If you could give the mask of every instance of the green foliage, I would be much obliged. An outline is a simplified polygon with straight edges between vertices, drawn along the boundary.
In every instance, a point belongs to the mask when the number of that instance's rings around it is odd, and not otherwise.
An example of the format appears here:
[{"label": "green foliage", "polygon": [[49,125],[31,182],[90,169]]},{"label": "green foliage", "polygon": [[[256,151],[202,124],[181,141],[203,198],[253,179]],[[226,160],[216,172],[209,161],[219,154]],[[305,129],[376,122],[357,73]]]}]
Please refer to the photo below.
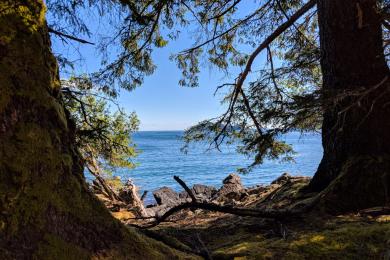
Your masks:
[{"label": "green foliage", "polygon": [[77,145],[85,157],[92,156],[97,159],[100,167],[105,170],[105,173],[109,173],[114,168],[119,167],[132,168],[135,166],[131,159],[137,155],[136,148],[131,139],[131,134],[138,129],[139,121],[135,113],[126,114],[121,108],[117,106],[114,100],[106,96],[95,93],[89,81],[84,78],[72,78],[63,82],[63,92],[64,102],[66,107],[70,113],[76,124],[76,137]]},{"label": "green foliage", "polygon": [[[116,1],[105,1],[91,0],[87,2],[76,2],[71,4],[65,1],[54,1],[48,0],[48,8],[54,18],[50,23],[58,30],[61,23],[69,25],[83,35],[91,36],[85,20],[80,16],[80,12],[91,13],[92,6],[98,6],[97,11],[105,17],[101,20],[112,25],[113,33],[105,38],[96,40],[103,55],[102,67],[99,71],[88,76],[89,85],[102,86],[98,89],[112,97],[116,97],[118,87],[132,89],[143,82],[143,77],[152,74],[155,68],[151,58],[153,49],[168,46],[168,40],[177,40],[182,31],[196,31],[197,42],[188,49],[171,56],[182,72],[182,77],[179,82],[181,86],[198,87],[198,75],[201,70],[202,61],[227,73],[233,68],[244,68],[252,50],[299,8],[303,5],[303,1],[255,1],[245,15],[240,12],[244,4],[239,1],[176,1],[172,0],[158,1],[119,1],[121,5],[111,3]],[[321,75],[319,68],[319,58],[316,15],[313,10],[269,45],[267,63],[256,65],[261,68],[251,77],[249,84],[243,86],[246,99],[240,94],[236,102],[232,102],[236,82],[226,83],[217,89],[227,88],[222,103],[228,107],[228,111],[220,117],[202,122],[186,131],[185,141],[189,143],[193,141],[208,140],[218,149],[223,142],[238,144],[237,151],[254,158],[254,162],[247,170],[260,163],[266,158],[274,159],[279,158],[291,160],[293,152],[289,145],[277,139],[283,134],[293,130],[306,131],[317,130],[321,123],[320,105],[318,91],[320,89]],[[108,60],[108,50],[115,46],[118,54],[116,60]],[[90,104],[97,107],[93,113],[101,113],[102,106],[92,100],[87,100]],[[64,17],[59,16],[59,10],[67,10]],[[259,122],[256,132],[253,117]],[[115,12],[115,18],[108,15]]]},{"label": "green foliage", "polygon": [[[142,84],[144,77],[154,72],[155,66],[152,60],[152,53],[155,49],[167,46],[169,41],[180,40],[181,31],[190,32],[195,40],[192,46],[171,55],[171,59],[175,61],[182,74],[179,85],[193,87],[199,86],[199,74],[203,66],[223,71],[228,75],[233,71],[243,71],[255,49],[282,24],[290,19],[307,1],[297,0],[242,1],[238,0],[197,1],[157,0],[146,1],[124,0],[94,0],[73,2],[48,0],[49,10],[57,20],[51,21],[52,24],[68,24],[82,34],[90,35],[84,19],[79,14],[83,12],[90,13],[96,10],[103,15],[102,21],[112,27],[112,34],[96,41],[102,54],[102,68],[88,77],[100,86],[102,91],[115,97],[119,88],[131,89]],[[323,100],[317,15],[316,8],[312,8],[264,48],[265,62],[254,61],[237,95],[237,82],[242,74],[238,74],[236,78],[219,86],[217,90],[223,91],[222,105],[228,110],[219,117],[201,122],[186,131],[185,142],[210,140],[214,148],[219,149],[222,142],[239,143],[238,151],[254,157],[254,166],[263,162],[264,158],[289,158],[292,152],[291,148],[279,138],[284,134],[291,131],[310,132],[319,130],[322,123]],[[386,17],[390,10],[388,1],[378,1],[378,12]],[[107,52],[116,49],[117,58],[109,61]],[[62,9],[71,10],[63,18],[57,13]],[[384,36],[389,37],[388,29],[385,25]],[[99,6],[94,9],[90,6]]]}]

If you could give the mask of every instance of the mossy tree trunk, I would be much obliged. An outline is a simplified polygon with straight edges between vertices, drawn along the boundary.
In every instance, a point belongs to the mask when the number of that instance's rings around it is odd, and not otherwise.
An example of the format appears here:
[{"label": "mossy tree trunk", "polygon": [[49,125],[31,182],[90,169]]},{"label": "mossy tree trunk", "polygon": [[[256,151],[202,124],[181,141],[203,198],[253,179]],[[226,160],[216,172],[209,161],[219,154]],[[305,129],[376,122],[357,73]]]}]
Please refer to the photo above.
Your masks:
[{"label": "mossy tree trunk", "polygon": [[378,12],[376,0],[318,0],[318,7],[320,41],[322,56],[321,64],[323,75],[323,87],[325,97],[353,91],[360,92],[359,96],[351,96],[338,102],[336,106],[325,106],[322,134],[323,139],[324,155],[317,172],[309,185],[310,190],[319,191],[326,189],[324,200],[331,209],[337,211],[345,211],[374,206],[382,206],[389,203],[390,187],[390,108],[388,104],[390,100],[389,82],[389,70],[384,57],[381,18]]},{"label": "mossy tree trunk", "polygon": [[0,0],[0,259],[15,259],[81,259],[95,257],[103,257],[135,259],[172,259],[181,255],[158,242],[148,239],[125,227],[118,221],[114,220],[101,203],[88,191],[83,175],[83,167],[74,142],[74,128],[62,106],[58,101],[60,84],[59,84],[57,63],[50,50],[50,43],[45,20],[45,8],[42,0]]}]

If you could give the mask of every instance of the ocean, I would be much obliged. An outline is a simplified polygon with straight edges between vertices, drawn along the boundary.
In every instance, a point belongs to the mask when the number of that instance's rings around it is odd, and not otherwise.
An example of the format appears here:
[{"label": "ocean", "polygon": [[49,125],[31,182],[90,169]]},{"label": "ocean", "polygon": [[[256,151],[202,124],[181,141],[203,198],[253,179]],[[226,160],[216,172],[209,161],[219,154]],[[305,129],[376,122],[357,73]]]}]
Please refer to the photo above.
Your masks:
[{"label": "ocean", "polygon": [[[139,165],[133,170],[121,169],[114,173],[114,176],[120,176],[124,182],[130,177],[140,189],[141,194],[144,190],[150,191],[146,199],[146,203],[153,203],[152,191],[164,186],[170,187],[180,192],[181,188],[173,179],[173,175],[177,175],[182,179],[190,186],[194,184],[203,184],[218,187],[222,185],[222,181],[228,174],[236,172],[237,168],[243,167],[251,163],[251,159],[237,153],[234,147],[225,147],[221,152],[214,150],[206,152],[207,144],[196,144],[192,145],[188,153],[184,154],[180,149],[183,145],[182,136],[184,131],[141,131],[133,134],[133,140],[137,147],[142,152],[133,161]],[[287,143],[292,145],[297,154],[294,156],[295,162],[282,162],[265,160],[264,164],[259,166],[249,173],[241,176],[243,184],[248,187],[263,184],[268,184],[283,173],[287,172],[293,175],[297,175],[312,176],[316,170],[321,159],[323,153],[320,134],[306,134],[302,136],[298,133],[293,132],[286,135],[283,138]]]}]

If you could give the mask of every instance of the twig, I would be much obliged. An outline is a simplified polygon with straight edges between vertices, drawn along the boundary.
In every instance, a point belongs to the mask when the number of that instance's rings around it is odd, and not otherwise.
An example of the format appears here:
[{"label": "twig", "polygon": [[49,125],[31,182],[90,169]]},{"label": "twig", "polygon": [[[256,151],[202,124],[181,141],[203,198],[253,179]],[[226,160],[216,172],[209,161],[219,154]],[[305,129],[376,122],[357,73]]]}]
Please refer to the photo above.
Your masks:
[{"label": "twig", "polygon": [[242,20],[241,20],[231,27],[223,32],[217,35],[216,35],[200,44],[191,48],[190,48],[180,52],[183,54],[184,53],[189,53],[194,51],[223,36],[234,30],[244,24],[249,20],[255,16],[269,5],[271,1],[267,1],[267,2],[253,13],[250,15],[249,15]]},{"label": "twig", "polygon": [[192,191],[178,176],[174,176],[174,180],[178,182],[181,185],[191,198],[193,202],[197,202],[197,200]]},{"label": "twig", "polygon": [[149,191],[145,190],[142,195],[140,199],[141,201],[145,201],[143,200],[145,199],[148,192]]},{"label": "twig", "polygon": [[248,99],[245,94],[243,89],[241,89],[241,95],[243,99],[245,107],[246,107],[247,111],[251,118],[253,122],[254,123],[257,130],[260,135],[263,136],[263,132],[257,119],[250,106],[249,100]]},{"label": "twig", "polygon": [[201,238],[198,232],[196,235],[197,236],[197,240],[198,240],[203,250],[204,256],[206,260],[211,260],[213,259],[208,249]]},{"label": "twig", "polygon": [[[315,46],[315,43],[314,43],[304,34],[305,33],[301,31],[295,24],[295,22],[292,26],[296,29],[296,31],[304,37],[308,42],[310,44],[314,46]],[[275,1],[277,2],[278,7],[282,13],[285,17],[286,19],[290,19],[290,18],[286,12],[283,8],[279,0]]]},{"label": "twig", "polygon": [[57,36],[67,38],[72,40],[75,41],[85,44],[96,45],[93,43],[80,38],[78,38],[74,36],[67,34],[64,33],[53,29],[54,28],[48,27],[48,32],[57,35]]},{"label": "twig", "polygon": [[218,19],[219,18],[223,16],[234,8],[235,8],[235,6],[241,2],[241,0],[237,0],[233,2],[233,4],[220,13],[208,19],[208,23],[209,22],[212,20]]}]

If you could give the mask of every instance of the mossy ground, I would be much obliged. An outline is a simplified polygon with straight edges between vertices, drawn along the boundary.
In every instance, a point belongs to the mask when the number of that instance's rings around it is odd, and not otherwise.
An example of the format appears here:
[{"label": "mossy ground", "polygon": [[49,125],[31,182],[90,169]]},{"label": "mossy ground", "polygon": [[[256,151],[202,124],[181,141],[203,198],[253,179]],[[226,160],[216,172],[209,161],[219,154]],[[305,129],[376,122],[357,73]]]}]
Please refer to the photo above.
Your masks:
[{"label": "mossy ground", "polygon": [[[330,218],[312,228],[306,220],[298,225],[293,222],[284,224],[288,230],[285,239],[272,229],[266,231],[263,226],[262,232],[254,232],[244,228],[244,225],[231,235],[224,237],[225,244],[221,246],[211,240],[209,243],[215,259],[234,259],[239,257],[242,259],[359,259],[385,259],[390,256],[390,221],[384,222],[378,222],[374,220],[369,221],[352,217],[344,217],[344,221],[340,222],[341,218]],[[301,226],[304,222],[308,227]],[[251,226],[255,229],[256,225]]]}]

